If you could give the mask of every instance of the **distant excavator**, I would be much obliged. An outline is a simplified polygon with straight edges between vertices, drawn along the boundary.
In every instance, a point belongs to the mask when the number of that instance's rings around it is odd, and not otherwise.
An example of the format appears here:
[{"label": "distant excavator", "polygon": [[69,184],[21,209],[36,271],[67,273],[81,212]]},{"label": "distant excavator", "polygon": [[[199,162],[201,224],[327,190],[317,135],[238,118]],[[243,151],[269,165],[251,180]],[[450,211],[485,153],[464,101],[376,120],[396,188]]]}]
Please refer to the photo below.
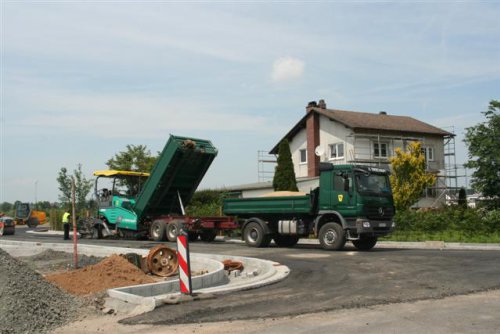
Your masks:
[{"label": "distant excavator", "polygon": [[40,224],[44,224],[46,221],[46,213],[43,211],[33,210],[29,203],[25,203],[17,202],[15,206],[15,217],[16,224],[21,225],[27,224],[31,228],[35,228]]}]

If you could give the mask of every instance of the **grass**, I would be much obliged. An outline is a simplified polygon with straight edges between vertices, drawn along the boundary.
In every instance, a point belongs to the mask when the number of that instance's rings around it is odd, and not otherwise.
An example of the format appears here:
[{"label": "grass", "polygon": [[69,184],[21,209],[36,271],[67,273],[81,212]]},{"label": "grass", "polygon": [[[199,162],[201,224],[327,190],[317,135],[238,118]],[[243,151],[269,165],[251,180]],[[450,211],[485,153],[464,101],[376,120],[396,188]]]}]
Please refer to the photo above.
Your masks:
[{"label": "grass", "polygon": [[407,231],[409,232],[400,231],[396,231],[389,236],[379,239],[382,241],[410,241],[408,242],[431,241],[458,242],[463,243],[500,243],[500,233],[498,232],[487,235],[475,234],[467,234],[463,232],[455,231],[447,231],[428,233],[430,232]]}]

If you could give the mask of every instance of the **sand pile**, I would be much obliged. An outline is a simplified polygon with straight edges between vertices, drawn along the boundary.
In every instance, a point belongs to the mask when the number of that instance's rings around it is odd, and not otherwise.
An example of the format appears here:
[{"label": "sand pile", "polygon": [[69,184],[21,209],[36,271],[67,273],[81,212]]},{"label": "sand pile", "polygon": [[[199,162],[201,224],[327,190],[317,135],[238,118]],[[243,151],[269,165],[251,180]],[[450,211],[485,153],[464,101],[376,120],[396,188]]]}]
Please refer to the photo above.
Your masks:
[{"label": "sand pile", "polygon": [[80,269],[61,273],[47,275],[46,279],[63,289],[71,293],[79,295],[85,295],[98,292],[112,288],[149,283],[156,283],[154,279],[143,272],[124,258],[115,254],[103,260],[97,264]]}]

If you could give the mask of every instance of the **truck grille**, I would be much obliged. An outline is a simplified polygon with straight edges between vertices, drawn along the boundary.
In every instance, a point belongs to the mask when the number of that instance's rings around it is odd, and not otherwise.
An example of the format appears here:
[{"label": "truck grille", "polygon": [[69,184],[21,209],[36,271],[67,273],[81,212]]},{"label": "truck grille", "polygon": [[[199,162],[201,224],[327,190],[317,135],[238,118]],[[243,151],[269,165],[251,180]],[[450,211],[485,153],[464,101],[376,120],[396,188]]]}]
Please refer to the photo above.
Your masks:
[{"label": "truck grille", "polygon": [[373,207],[369,206],[371,207],[366,207],[366,214],[368,219],[375,220],[391,220],[394,215],[394,209],[393,207],[389,207],[379,206]]}]

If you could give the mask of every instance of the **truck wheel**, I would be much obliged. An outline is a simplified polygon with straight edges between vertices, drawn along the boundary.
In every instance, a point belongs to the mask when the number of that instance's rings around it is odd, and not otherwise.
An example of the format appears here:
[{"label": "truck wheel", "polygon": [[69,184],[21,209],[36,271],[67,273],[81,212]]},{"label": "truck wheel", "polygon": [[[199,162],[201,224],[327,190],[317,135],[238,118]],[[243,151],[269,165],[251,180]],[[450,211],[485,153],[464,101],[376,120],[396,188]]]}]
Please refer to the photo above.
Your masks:
[{"label": "truck wheel", "polygon": [[92,230],[92,239],[101,239],[103,238],[102,229],[102,225],[98,224],[94,226]]},{"label": "truck wheel", "polygon": [[352,240],[353,245],[359,250],[362,251],[367,251],[372,249],[376,244],[379,238],[375,237],[363,237],[358,240]]},{"label": "truck wheel", "polygon": [[217,234],[216,231],[212,230],[205,230],[207,231],[202,231],[200,235],[201,240],[205,242],[211,242],[215,240]]},{"label": "truck wheel", "polygon": [[244,233],[244,239],[247,245],[251,247],[265,247],[269,246],[271,239],[269,235],[264,234],[264,229],[259,223],[255,222],[250,222],[245,226]]},{"label": "truck wheel", "polygon": [[319,241],[323,249],[330,250],[341,250],[344,246],[346,242],[345,233],[341,225],[336,223],[325,223],[321,228],[319,232]]},{"label": "truck wheel", "polygon": [[172,242],[176,242],[177,241],[177,237],[180,232],[182,228],[182,222],[177,221],[173,221],[168,224],[167,225],[166,230],[166,234],[168,241]]},{"label": "truck wheel", "polygon": [[299,239],[299,237],[298,236],[290,235],[282,235],[276,234],[273,239],[275,243],[278,247],[292,247],[296,245]]},{"label": "truck wheel", "polygon": [[150,229],[150,237],[155,241],[164,241],[166,240],[166,236],[165,231],[166,227],[164,222],[160,220],[157,220],[152,222]]},{"label": "truck wheel", "polygon": [[39,221],[37,217],[31,217],[27,220],[27,224],[29,228],[35,228],[39,225]]}]

